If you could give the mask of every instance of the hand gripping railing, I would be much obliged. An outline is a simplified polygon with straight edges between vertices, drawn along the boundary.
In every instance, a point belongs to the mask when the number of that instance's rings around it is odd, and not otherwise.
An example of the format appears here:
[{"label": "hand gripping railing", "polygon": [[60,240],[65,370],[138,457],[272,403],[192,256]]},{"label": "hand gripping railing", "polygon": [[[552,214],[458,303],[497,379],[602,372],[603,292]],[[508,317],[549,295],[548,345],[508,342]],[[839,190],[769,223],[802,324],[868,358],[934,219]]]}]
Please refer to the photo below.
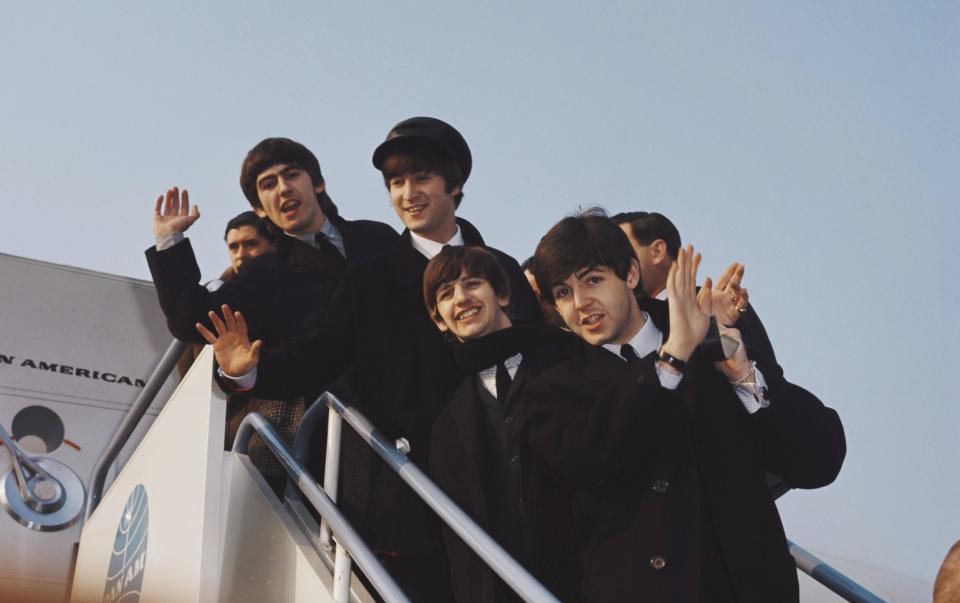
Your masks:
[{"label": "hand gripping railing", "polygon": [[[301,430],[317,421],[325,406],[335,411],[328,415],[328,431],[324,479],[325,489],[332,488],[334,492],[338,476],[341,419],[346,421],[361,437],[417,494],[465,543],[525,601],[557,603],[557,599],[433,483],[406,455],[410,446],[403,438],[392,444],[357,410],[344,404],[331,393],[325,391],[305,414],[301,426]],[[329,547],[329,537],[321,527],[321,545]]]},{"label": "hand gripping railing", "polygon": [[338,543],[334,575],[334,602],[341,603],[348,601],[350,567],[346,549],[357,560],[358,564],[374,587],[388,603],[403,603],[409,600],[390,575],[382,566],[373,553],[311,476],[295,458],[269,422],[257,412],[246,415],[239,428],[233,447],[233,453],[245,453],[251,436],[256,432],[280,462],[293,482],[315,507],[331,530]]}]

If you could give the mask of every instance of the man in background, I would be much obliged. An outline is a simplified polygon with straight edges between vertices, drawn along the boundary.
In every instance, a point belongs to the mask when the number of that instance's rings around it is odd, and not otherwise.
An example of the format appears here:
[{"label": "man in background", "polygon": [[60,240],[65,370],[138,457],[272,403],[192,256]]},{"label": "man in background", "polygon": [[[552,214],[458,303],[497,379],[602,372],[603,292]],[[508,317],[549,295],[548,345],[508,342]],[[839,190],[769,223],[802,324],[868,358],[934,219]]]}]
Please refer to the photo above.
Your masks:
[{"label": "man in background", "polygon": [[277,232],[271,222],[260,217],[253,211],[245,211],[232,218],[226,225],[224,237],[230,259],[230,272],[236,275],[246,261],[269,251],[275,251]]},{"label": "man in background", "polygon": [[652,212],[636,211],[616,214],[612,218],[621,228],[627,236],[637,256],[640,268],[642,287],[648,296],[658,299],[665,299],[667,275],[671,266],[676,260],[681,244],[680,234],[672,222],[660,213]]}]

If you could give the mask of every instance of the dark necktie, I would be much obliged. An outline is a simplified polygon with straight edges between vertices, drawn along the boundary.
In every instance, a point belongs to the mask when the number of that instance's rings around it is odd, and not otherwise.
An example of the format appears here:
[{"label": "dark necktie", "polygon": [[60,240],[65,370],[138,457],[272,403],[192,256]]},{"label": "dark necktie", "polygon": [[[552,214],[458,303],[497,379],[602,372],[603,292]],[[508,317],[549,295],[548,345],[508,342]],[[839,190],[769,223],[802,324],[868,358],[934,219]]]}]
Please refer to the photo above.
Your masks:
[{"label": "dark necktie", "polygon": [[315,236],[316,247],[326,256],[341,266],[345,263],[345,259],[337,247],[322,233],[317,233]]},{"label": "dark necktie", "polygon": [[511,383],[511,378],[505,364],[502,362],[496,366],[496,381],[497,399],[501,406],[505,407],[507,400]]},{"label": "dark necktie", "polygon": [[640,359],[632,345],[628,344],[623,344],[620,349],[620,355],[626,360],[628,364],[632,364]]}]

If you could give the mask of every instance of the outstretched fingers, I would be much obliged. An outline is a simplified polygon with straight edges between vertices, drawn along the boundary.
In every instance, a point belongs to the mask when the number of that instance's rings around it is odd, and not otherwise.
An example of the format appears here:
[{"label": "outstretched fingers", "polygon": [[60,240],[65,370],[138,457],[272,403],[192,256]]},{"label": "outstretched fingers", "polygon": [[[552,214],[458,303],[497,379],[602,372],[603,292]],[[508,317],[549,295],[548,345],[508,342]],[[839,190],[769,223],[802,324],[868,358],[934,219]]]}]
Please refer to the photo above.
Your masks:
[{"label": "outstretched fingers", "polygon": [[671,264],[668,270],[667,278],[665,287],[669,298],[674,298],[677,290],[677,280],[680,270],[679,263],[683,253],[684,253],[682,249],[678,251],[677,260]]},{"label": "outstretched fingers", "polygon": [[248,329],[246,321],[241,312],[236,311],[233,313],[237,329],[238,335],[244,339],[249,339],[248,333]]},{"label": "outstretched fingers", "polygon": [[198,206],[194,205],[191,207],[189,199],[189,193],[185,188],[182,192],[181,198],[180,215],[183,216],[190,216],[194,218],[199,217],[199,210]]},{"label": "outstretched fingers", "polygon": [[179,190],[176,186],[167,190],[165,197],[164,214],[168,216],[179,214]]},{"label": "outstretched fingers", "polygon": [[681,249],[678,254],[677,263],[679,267],[679,273],[677,279],[677,286],[678,290],[686,291],[694,289],[696,285],[696,277],[699,265],[701,261],[701,254],[697,253],[692,245],[688,245],[685,249]]},{"label": "outstretched fingers", "polygon": [[701,311],[705,314],[709,315],[712,311],[713,300],[712,283],[711,278],[707,276],[697,296],[697,303]]},{"label": "outstretched fingers", "polygon": [[700,253],[695,251],[692,245],[690,245],[688,253],[692,256],[691,267],[691,276],[694,283],[695,283],[699,265],[703,256]]},{"label": "outstretched fingers", "polygon": [[230,332],[223,321],[217,313],[212,310],[208,312],[208,316],[216,331],[219,337],[222,337],[226,335]]},{"label": "outstretched fingers", "polygon": [[237,322],[234,316],[234,313],[227,304],[221,305],[221,310],[226,331],[230,333],[236,333],[238,329],[237,326]]},{"label": "outstretched fingers", "polygon": [[739,288],[741,284],[745,271],[745,265],[737,263],[738,267],[731,282],[731,286]]},{"label": "outstretched fingers", "polygon": [[739,278],[736,276],[738,272],[742,277],[742,271],[741,266],[738,262],[733,262],[725,269],[716,282],[716,289],[723,291],[729,286],[734,287],[739,285]]},{"label": "outstretched fingers", "polygon": [[196,323],[195,326],[196,329],[201,335],[207,343],[213,345],[218,341],[218,337],[212,333],[201,323]]}]

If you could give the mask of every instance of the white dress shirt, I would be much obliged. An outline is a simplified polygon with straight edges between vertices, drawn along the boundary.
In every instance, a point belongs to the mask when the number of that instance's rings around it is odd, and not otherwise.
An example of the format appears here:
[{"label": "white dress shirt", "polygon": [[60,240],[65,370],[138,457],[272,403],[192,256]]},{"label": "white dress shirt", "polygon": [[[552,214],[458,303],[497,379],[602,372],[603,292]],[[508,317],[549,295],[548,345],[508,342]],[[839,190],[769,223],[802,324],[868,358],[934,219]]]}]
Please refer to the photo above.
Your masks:
[{"label": "white dress shirt", "polygon": [[448,245],[461,246],[465,245],[459,226],[457,226],[456,230],[452,237],[445,243],[439,243],[423,237],[411,231],[410,233],[412,246],[429,260],[438,255],[444,246]]},{"label": "white dress shirt", "polygon": [[[477,374],[483,387],[496,399],[498,395],[496,385],[496,375],[497,365],[481,370]],[[515,378],[517,372],[523,356],[519,353],[504,360],[504,364],[510,376],[511,380]]]}]

